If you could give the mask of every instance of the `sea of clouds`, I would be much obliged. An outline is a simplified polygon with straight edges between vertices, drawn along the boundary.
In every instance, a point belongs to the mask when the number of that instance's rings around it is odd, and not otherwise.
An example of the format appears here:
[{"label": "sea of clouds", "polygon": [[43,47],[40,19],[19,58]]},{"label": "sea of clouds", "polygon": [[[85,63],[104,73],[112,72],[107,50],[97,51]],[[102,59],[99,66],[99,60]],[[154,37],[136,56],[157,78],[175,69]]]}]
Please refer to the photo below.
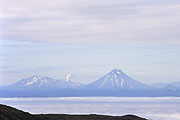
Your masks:
[{"label": "sea of clouds", "polygon": [[0,103],[3,104],[9,105],[22,110],[32,113],[36,114],[41,113],[52,113],[63,114],[61,113],[70,114],[96,114],[117,115],[119,116],[128,114],[132,114],[147,118],[151,120],[180,120],[180,98],[176,97],[158,97],[154,98],[146,97],[132,97],[134,98],[128,97],[55,97],[57,98],[50,97],[52,98],[0,98]]}]

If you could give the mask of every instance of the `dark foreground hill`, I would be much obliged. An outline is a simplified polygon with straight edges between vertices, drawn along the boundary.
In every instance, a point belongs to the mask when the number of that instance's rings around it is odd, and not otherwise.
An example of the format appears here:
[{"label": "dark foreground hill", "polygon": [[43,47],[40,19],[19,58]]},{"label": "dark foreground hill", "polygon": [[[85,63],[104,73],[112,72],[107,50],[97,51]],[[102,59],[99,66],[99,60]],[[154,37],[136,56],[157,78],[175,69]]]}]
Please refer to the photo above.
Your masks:
[{"label": "dark foreground hill", "polygon": [[112,116],[98,115],[94,114],[86,115],[75,115],[59,114],[36,114],[36,115],[21,111],[21,110],[16,109],[9,106],[4,105],[0,104],[0,120],[146,120],[148,119],[141,118],[133,115],[117,116]]}]

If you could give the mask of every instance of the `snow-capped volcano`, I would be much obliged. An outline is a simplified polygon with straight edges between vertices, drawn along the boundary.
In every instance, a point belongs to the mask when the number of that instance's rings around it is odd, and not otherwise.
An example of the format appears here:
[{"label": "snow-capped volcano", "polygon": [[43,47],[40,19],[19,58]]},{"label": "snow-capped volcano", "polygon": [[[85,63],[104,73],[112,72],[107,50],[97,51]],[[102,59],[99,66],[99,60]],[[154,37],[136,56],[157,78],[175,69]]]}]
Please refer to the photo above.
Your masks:
[{"label": "snow-capped volcano", "polygon": [[94,82],[91,83],[86,86],[89,88],[94,88],[99,89],[103,88],[106,89],[110,88],[121,89],[143,89],[141,88],[145,89],[149,87],[148,86],[133,79],[120,70],[118,69],[114,69],[109,73],[108,73],[104,76]]},{"label": "snow-capped volcano", "polygon": [[99,79],[89,84],[85,85],[84,85],[80,83],[76,83],[71,81],[71,75],[69,74],[63,79],[55,79],[47,77],[38,76],[34,76],[27,78],[21,80],[11,85],[7,86],[0,86],[0,97],[40,97],[38,96],[47,97],[81,97],[100,96],[131,97],[155,97],[160,96],[158,97],[167,96],[180,96],[179,82],[169,83],[170,85],[167,86],[162,88],[149,87],[149,86],[137,81],[130,77],[120,70],[118,69],[113,69],[113,70],[105,75]]},{"label": "snow-capped volcano", "polygon": [[52,89],[59,88],[71,88],[82,87],[83,85],[79,83],[75,83],[69,80],[68,81],[66,80],[61,80],[53,79],[48,77],[44,77],[35,75],[35,76],[30,77],[25,79],[23,79],[9,86],[12,88],[54,88]]}]

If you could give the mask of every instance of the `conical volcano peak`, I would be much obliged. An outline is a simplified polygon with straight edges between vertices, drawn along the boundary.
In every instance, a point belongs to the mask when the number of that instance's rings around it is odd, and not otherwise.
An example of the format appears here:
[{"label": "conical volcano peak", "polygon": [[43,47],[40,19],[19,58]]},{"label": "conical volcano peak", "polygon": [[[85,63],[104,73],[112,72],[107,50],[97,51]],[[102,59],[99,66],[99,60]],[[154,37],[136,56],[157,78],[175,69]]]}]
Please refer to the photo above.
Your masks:
[{"label": "conical volcano peak", "polygon": [[117,69],[113,69],[110,73],[119,74],[123,73],[122,70],[115,68]]},{"label": "conical volcano peak", "polygon": [[102,89],[126,89],[130,90],[135,89],[143,89],[148,87],[142,83],[139,82],[133,79],[127,75],[119,69],[113,69],[113,70],[97,80],[93,82],[88,85],[89,88]]}]

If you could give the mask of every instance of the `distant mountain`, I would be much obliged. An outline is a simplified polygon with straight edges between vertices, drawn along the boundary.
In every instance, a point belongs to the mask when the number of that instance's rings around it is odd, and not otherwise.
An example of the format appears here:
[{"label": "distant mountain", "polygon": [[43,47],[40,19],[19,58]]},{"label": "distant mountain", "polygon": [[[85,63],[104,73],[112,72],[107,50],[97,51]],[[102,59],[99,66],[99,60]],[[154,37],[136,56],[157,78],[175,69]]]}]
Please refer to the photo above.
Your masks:
[{"label": "distant mountain", "polygon": [[66,80],[55,79],[47,77],[37,76],[37,75],[27,78],[21,80],[13,84],[8,86],[4,86],[0,87],[0,97],[80,97],[101,96],[132,97],[152,97],[173,96],[180,97],[180,82],[166,83],[157,84],[151,85],[151,87],[136,80],[130,77],[119,69],[113,69],[113,70],[97,80],[89,84],[85,85],[78,83],[69,80],[70,76],[71,75],[67,75]]},{"label": "distant mountain", "polygon": [[151,84],[152,87],[157,88],[163,88],[169,84],[170,83],[154,83],[156,84]]},{"label": "distant mountain", "polygon": [[169,84],[175,87],[180,88],[180,81],[176,82],[173,82]]},{"label": "distant mountain", "polygon": [[113,70],[105,75],[99,79],[91,83],[86,86],[87,88],[100,89],[123,89],[130,90],[137,89],[135,90],[140,89],[147,89],[151,88],[149,86],[135,80],[130,77],[120,70],[116,69],[113,69]]},{"label": "distant mountain", "polygon": [[179,89],[171,85],[168,85],[166,86],[162,89],[172,91],[177,91],[175,90]]},{"label": "distant mountain", "polygon": [[80,83],[76,83],[69,80],[57,80],[52,78],[39,76],[36,75],[28,78],[26,78],[21,80],[9,86],[8,87],[8,88],[15,89],[48,89],[46,88],[51,89],[55,89],[70,88],[82,88],[84,85]]},{"label": "distant mountain", "polygon": [[171,86],[177,88],[179,88],[180,90],[180,81],[176,82],[168,83],[161,83],[151,84],[152,87],[159,88],[165,88],[167,86]]},{"label": "distant mountain", "polygon": [[138,117],[138,116],[133,115],[117,116],[98,115],[94,114],[86,115],[76,115],[60,114],[31,114],[17,109],[12,107],[0,104],[0,120],[146,120],[148,119]]}]

